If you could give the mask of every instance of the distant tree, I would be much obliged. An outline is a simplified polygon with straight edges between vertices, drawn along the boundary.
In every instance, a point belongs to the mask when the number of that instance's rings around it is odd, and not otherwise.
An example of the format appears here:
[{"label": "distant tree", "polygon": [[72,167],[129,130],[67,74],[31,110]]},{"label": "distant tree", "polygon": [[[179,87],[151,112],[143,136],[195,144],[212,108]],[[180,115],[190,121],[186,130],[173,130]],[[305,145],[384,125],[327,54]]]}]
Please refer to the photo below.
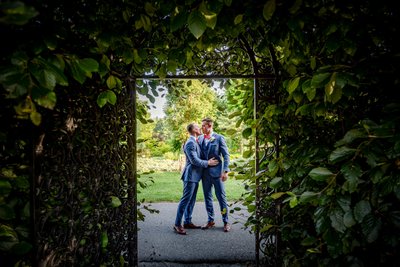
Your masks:
[{"label": "distant tree", "polygon": [[167,96],[167,102],[165,110],[166,118],[171,135],[174,150],[179,150],[187,138],[186,126],[192,122],[201,123],[201,118],[208,117],[215,118],[216,112],[216,93],[210,86],[198,80],[190,80],[186,82],[180,82],[171,87],[168,95]]},{"label": "distant tree", "polygon": [[167,121],[166,118],[158,118],[156,119],[155,120],[155,126],[153,130],[153,135],[160,141],[167,141],[170,135],[168,131]]},{"label": "distant tree", "polygon": [[234,93],[236,92],[235,88],[227,83],[227,88],[224,92],[220,93],[217,98],[216,105],[216,115],[214,127],[215,131],[225,136],[225,138],[231,154],[236,153],[242,153],[242,145],[243,139],[241,134],[243,129],[242,125],[236,126],[237,120],[231,118],[230,114],[232,114],[236,109],[228,103],[229,89]]}]

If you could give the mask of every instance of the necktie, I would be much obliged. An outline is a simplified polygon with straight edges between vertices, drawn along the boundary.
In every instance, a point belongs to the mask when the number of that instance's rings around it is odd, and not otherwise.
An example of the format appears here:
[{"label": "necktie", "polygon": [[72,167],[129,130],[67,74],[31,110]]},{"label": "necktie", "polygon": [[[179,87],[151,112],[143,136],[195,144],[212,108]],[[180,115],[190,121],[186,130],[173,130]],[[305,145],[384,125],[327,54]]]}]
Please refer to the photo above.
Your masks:
[{"label": "necktie", "polygon": [[211,138],[211,135],[210,134],[206,134],[205,133],[204,138],[209,139]]}]

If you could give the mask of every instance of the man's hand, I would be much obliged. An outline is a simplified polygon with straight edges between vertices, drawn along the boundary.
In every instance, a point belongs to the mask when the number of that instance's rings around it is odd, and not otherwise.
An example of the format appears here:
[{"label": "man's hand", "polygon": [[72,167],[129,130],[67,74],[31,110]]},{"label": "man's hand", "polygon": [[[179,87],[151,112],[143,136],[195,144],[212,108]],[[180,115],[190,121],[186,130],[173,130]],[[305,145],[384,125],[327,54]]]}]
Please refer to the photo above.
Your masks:
[{"label": "man's hand", "polygon": [[219,161],[213,157],[214,158],[209,159],[208,162],[208,166],[215,166],[219,164]]},{"label": "man's hand", "polygon": [[223,183],[224,182],[228,179],[228,172],[223,172],[225,173],[222,173],[220,177]]}]

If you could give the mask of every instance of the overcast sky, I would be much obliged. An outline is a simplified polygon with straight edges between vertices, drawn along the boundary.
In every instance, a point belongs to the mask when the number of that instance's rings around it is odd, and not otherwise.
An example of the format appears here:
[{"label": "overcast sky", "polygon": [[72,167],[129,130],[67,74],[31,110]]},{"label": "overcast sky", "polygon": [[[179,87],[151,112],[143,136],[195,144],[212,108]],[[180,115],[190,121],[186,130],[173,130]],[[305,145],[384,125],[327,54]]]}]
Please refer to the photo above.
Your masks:
[{"label": "overcast sky", "polygon": [[[146,101],[149,105],[150,107],[149,112],[151,116],[151,118],[161,118],[165,117],[164,108],[166,102],[166,98],[164,94],[164,97],[160,97],[162,96],[155,97],[155,102],[154,104],[150,103],[150,102],[147,97],[142,95],[138,94],[138,99],[141,100]],[[212,81],[214,82],[213,86],[217,92],[221,93],[221,89],[222,91],[224,90],[219,87],[220,86],[220,82],[218,81]]]}]

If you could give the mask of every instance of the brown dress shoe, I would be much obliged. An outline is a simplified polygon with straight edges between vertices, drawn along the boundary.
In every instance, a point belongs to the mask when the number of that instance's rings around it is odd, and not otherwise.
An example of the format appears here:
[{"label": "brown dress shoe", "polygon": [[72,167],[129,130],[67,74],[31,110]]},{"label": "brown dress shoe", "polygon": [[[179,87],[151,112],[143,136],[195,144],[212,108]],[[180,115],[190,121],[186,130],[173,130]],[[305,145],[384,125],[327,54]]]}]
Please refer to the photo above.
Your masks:
[{"label": "brown dress shoe", "polygon": [[173,230],[179,234],[184,235],[185,235],[187,234],[183,227],[182,226],[178,226],[174,225],[173,229],[175,229]]},{"label": "brown dress shoe", "polygon": [[229,232],[231,229],[231,227],[229,223],[224,223],[224,229],[223,227],[224,231],[225,232]]},{"label": "brown dress shoe", "polygon": [[190,224],[184,224],[184,228],[187,229],[198,229],[202,227],[197,225],[196,225],[192,223],[188,223]]},{"label": "brown dress shoe", "polygon": [[201,227],[201,229],[205,230],[206,229],[210,229],[210,228],[214,227],[215,223],[216,222],[210,221],[212,222],[209,222]]}]

